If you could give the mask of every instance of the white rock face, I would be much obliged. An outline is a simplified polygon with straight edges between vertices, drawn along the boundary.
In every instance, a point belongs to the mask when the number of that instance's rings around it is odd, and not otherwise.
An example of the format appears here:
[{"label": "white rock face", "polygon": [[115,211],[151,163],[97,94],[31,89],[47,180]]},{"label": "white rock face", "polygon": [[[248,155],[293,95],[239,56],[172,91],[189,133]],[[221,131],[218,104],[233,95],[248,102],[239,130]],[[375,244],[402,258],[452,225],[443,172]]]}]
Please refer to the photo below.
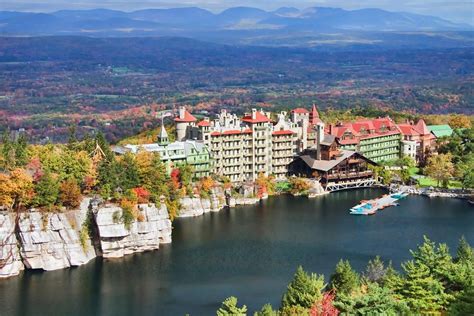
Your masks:
[{"label": "white rock face", "polygon": [[19,228],[20,244],[20,252],[24,265],[30,269],[40,269],[48,271],[60,269],[85,264],[96,256],[89,238],[85,237],[81,243],[80,233],[82,226],[87,215],[87,206],[89,201],[85,200],[81,205],[81,209],[65,213],[43,213],[33,210],[27,213],[20,214]]},{"label": "white rock face", "polygon": [[95,219],[98,229],[103,258],[118,258],[128,254],[159,249],[161,243],[171,243],[171,235],[172,227],[165,204],[158,208],[154,205],[142,204],[139,207],[139,211],[142,215],[143,221],[134,221],[128,229],[121,221],[122,211],[120,207],[112,205],[97,208],[94,212]]},{"label": "white rock face", "polygon": [[0,213],[0,260],[1,264],[0,271],[0,278],[6,278],[18,275],[24,268],[20,255],[18,246],[18,242],[15,233],[15,218],[16,214],[4,212]]},{"label": "white rock face", "polygon": [[209,198],[189,197],[185,197],[181,199],[180,203],[181,207],[178,213],[178,217],[191,217],[200,216],[205,213],[212,212],[217,212],[221,210],[227,206],[224,191],[220,188],[213,188]]}]

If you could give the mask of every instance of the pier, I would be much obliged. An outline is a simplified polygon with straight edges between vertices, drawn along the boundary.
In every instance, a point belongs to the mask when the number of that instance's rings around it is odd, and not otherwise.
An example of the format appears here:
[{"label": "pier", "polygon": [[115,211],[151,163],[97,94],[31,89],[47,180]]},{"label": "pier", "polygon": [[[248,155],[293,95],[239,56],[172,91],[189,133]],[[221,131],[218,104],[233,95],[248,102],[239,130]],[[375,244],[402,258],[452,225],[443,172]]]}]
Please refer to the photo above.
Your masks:
[{"label": "pier", "polygon": [[374,215],[378,211],[391,206],[395,206],[397,201],[406,197],[408,193],[401,191],[394,193],[385,195],[379,198],[372,200],[367,201],[363,201],[358,205],[355,206],[350,209],[350,215]]}]

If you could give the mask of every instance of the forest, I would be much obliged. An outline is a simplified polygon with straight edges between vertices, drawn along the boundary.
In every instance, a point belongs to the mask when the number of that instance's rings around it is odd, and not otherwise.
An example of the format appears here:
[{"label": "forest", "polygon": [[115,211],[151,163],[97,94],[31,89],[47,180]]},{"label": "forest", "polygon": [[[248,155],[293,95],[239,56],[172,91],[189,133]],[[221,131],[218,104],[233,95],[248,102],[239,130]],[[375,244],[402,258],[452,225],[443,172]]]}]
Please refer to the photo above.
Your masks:
[{"label": "forest", "polygon": [[436,49],[400,49],[316,50],[305,48],[235,46],[210,43],[181,38],[113,38],[53,37],[5,38],[0,39],[0,125],[2,129],[25,129],[32,141],[66,142],[68,128],[72,123],[78,125],[78,133],[83,134],[100,129],[112,143],[158,125],[157,113],[165,109],[174,109],[180,105],[186,105],[196,114],[211,116],[223,107],[238,113],[257,107],[278,110],[310,105],[315,102],[321,110],[375,109],[381,111],[405,112],[411,115],[417,115],[457,113],[471,115],[473,111],[472,49],[466,48]]},{"label": "forest", "polygon": [[[300,266],[283,294],[280,305],[276,310],[269,304],[264,305],[261,310],[254,313],[255,316],[279,316],[295,315],[306,316],[372,315],[471,315],[474,311],[474,250],[464,238],[460,240],[455,256],[451,256],[448,246],[442,243],[437,244],[425,236],[423,244],[410,251],[412,259],[401,264],[402,274],[389,263],[383,262],[379,256],[368,262],[366,269],[362,274],[355,271],[347,260],[340,260],[328,281],[323,275],[307,272]],[[240,315],[248,315],[247,306],[239,304],[237,297],[228,297],[217,311],[217,316]]]}]

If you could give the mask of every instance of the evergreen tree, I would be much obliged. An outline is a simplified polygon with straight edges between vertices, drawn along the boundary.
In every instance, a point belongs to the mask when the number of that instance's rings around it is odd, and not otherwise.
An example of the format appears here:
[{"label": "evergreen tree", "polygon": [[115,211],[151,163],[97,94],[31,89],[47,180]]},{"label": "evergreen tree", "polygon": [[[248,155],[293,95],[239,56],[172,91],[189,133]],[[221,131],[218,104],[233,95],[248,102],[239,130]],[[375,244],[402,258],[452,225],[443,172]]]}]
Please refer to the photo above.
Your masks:
[{"label": "evergreen tree", "polygon": [[265,304],[261,309],[261,310],[254,313],[254,316],[274,316],[278,315],[278,312],[273,310],[272,305],[270,304]]},{"label": "evergreen tree", "polygon": [[366,266],[366,271],[363,275],[364,279],[365,279],[370,282],[376,282],[380,284],[382,283],[385,277],[387,272],[387,267],[386,269],[383,262],[378,255],[374,259],[369,261],[367,267]]},{"label": "evergreen tree", "polygon": [[463,235],[461,239],[460,239],[456,254],[455,262],[472,263],[474,266],[474,250],[467,241]]},{"label": "evergreen tree", "polygon": [[2,138],[2,143],[1,160],[0,158],[1,165],[1,169],[6,170],[11,170],[15,167],[16,163],[15,158],[15,151],[14,144],[11,139],[9,130],[7,130],[3,133]]},{"label": "evergreen tree", "polygon": [[359,275],[352,268],[350,264],[346,259],[346,261],[340,260],[336,266],[335,273],[331,277],[330,282],[331,288],[336,289],[336,295],[343,294],[350,294],[358,288],[360,284],[359,279]]},{"label": "evergreen tree", "polygon": [[299,266],[292,280],[288,286],[286,292],[283,296],[281,304],[282,308],[292,306],[300,306],[306,308],[310,308],[316,301],[321,299],[322,295],[321,290],[325,287],[324,280],[324,276],[322,275],[319,276],[313,273],[309,274],[305,272],[301,266]]},{"label": "evergreen tree", "polygon": [[334,302],[334,306],[340,311],[342,315],[400,315],[409,313],[408,307],[405,303],[399,300],[395,299],[394,294],[390,289],[379,286],[377,283],[368,283],[362,292],[352,296],[344,294],[338,296],[337,300]]},{"label": "evergreen tree", "polygon": [[432,313],[439,312],[446,306],[452,297],[445,293],[442,283],[434,278],[430,273],[430,269],[426,265],[413,261],[409,261],[401,265],[406,275],[404,277],[400,277],[394,285],[394,291],[397,298],[404,300],[413,313]]},{"label": "evergreen tree", "polygon": [[33,199],[33,205],[39,207],[45,207],[51,210],[56,203],[58,199],[60,190],[60,186],[57,178],[52,176],[50,172],[45,172],[45,173],[36,184],[34,188],[36,193],[35,197]]},{"label": "evergreen tree", "polygon": [[460,294],[456,299],[450,306],[448,312],[449,315],[457,316],[474,315],[474,284],[473,284]]},{"label": "evergreen tree", "polygon": [[68,135],[67,148],[70,150],[76,150],[78,147],[78,141],[76,133],[77,130],[76,125],[71,125],[69,128]]},{"label": "evergreen tree", "polygon": [[130,153],[126,153],[120,161],[121,169],[122,167],[122,172],[120,180],[122,190],[126,191],[136,187],[140,186],[140,179],[138,167],[134,156]]},{"label": "evergreen tree", "polygon": [[227,298],[222,304],[222,306],[218,309],[217,314],[219,316],[229,316],[246,315],[247,313],[247,308],[244,304],[241,308],[237,306],[238,301],[237,298],[232,296],[232,297]]},{"label": "evergreen tree", "polygon": [[28,143],[27,138],[22,132],[14,144],[15,160],[15,166],[20,167],[25,166],[28,162],[28,153],[27,149]]},{"label": "evergreen tree", "polygon": [[452,271],[453,260],[449,252],[449,247],[445,244],[440,244],[436,247],[436,243],[432,241],[424,235],[424,243],[417,247],[416,251],[410,250],[410,251],[414,260],[417,265],[422,265],[426,266],[429,270],[430,275],[437,280],[442,282],[445,287],[449,287],[450,274]]},{"label": "evergreen tree", "polygon": [[[102,131],[99,131],[96,135],[95,140],[96,142],[102,150],[105,156],[105,159],[110,161],[114,159],[114,155],[111,149],[109,144],[106,139],[104,133],[103,135]],[[95,148],[95,143],[94,145],[94,150]]]}]

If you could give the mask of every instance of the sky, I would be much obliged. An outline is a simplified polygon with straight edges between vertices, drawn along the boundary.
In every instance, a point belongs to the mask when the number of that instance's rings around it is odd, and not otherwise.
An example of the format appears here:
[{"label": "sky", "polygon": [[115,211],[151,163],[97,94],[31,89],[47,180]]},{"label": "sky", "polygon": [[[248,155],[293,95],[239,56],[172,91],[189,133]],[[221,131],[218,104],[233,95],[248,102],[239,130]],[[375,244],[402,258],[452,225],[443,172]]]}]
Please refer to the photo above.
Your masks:
[{"label": "sky", "polygon": [[178,1],[166,0],[142,0],[138,1],[134,0],[0,0],[0,10],[10,10],[44,12],[49,12],[62,9],[82,9],[105,8],[127,11],[149,8],[162,8],[196,6],[218,12],[230,7],[241,6],[248,6],[271,10],[284,6],[296,7],[301,9],[314,6],[318,6],[335,7],[347,9],[376,8],[384,9],[390,11],[402,11],[414,13],[438,16],[456,22],[462,22],[474,25],[474,1],[438,0],[316,0],[312,1],[308,0],[189,0]]}]

